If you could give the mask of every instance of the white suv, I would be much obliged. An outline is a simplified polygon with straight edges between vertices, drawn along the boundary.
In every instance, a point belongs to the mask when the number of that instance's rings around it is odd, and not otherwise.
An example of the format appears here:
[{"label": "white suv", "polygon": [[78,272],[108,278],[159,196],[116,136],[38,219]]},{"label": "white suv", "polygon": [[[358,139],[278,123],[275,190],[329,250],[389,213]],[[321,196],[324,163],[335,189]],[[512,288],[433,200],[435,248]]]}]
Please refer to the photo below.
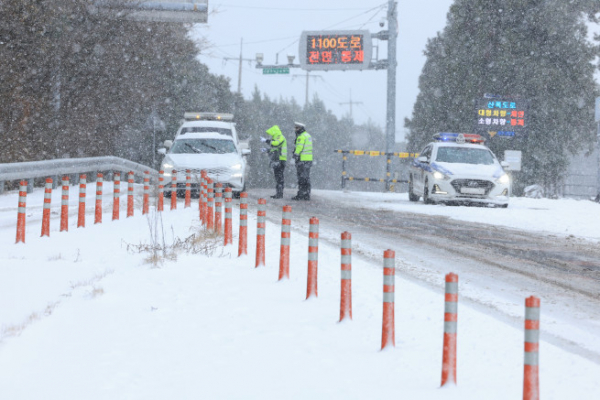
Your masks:
[{"label": "white suv", "polygon": [[510,179],[503,169],[507,164],[499,162],[490,149],[483,145],[484,139],[479,135],[473,134],[441,133],[434,136],[435,142],[429,143],[411,165],[409,183],[409,201],[417,202],[421,196],[426,204],[439,203],[449,203],[466,204],[481,203],[503,207],[507,207],[511,193],[511,184]]},{"label": "white suv", "polygon": [[165,155],[161,168],[164,172],[165,180],[165,193],[169,194],[173,170],[177,170],[177,194],[182,197],[185,193],[186,171],[190,169],[192,192],[196,197],[199,191],[200,175],[201,171],[205,170],[210,178],[216,183],[221,183],[226,187],[231,187],[236,197],[245,189],[245,183],[247,175],[247,162],[244,156],[250,154],[247,144],[239,141],[232,118],[232,114],[202,113],[186,113],[185,116],[188,121],[184,122],[178,131],[173,141],[165,141],[164,145],[168,149],[159,149],[160,153]]}]

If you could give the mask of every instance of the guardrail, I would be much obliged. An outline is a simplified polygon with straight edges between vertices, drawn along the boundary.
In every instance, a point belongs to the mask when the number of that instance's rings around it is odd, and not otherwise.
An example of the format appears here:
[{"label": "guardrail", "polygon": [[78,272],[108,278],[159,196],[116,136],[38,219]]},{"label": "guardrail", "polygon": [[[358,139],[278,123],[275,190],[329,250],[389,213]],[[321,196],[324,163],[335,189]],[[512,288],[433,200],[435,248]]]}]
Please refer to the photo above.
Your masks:
[{"label": "guardrail", "polygon": [[153,175],[158,175],[158,171],[141,164],[124,159],[112,156],[105,156],[103,157],[79,158],[60,159],[15,163],[0,164],[0,193],[4,192],[4,185],[5,181],[26,180],[72,174],[78,174],[93,171],[134,171],[138,176],[142,177],[145,171],[149,171]]},{"label": "guardrail", "polygon": [[388,172],[386,178],[355,177],[349,177],[346,168],[347,154],[358,156],[362,156],[364,155],[372,157],[385,156],[388,164],[392,162],[392,157],[397,157],[404,161],[418,157],[418,153],[398,152],[387,153],[382,151],[362,150],[334,150],[335,153],[343,154],[342,163],[342,169],[341,188],[345,189],[346,185],[346,181],[353,181],[376,182],[386,183],[386,187],[390,186],[390,191],[393,191],[394,187],[389,184],[396,183],[409,183],[409,180],[396,179],[392,179],[390,173]]}]

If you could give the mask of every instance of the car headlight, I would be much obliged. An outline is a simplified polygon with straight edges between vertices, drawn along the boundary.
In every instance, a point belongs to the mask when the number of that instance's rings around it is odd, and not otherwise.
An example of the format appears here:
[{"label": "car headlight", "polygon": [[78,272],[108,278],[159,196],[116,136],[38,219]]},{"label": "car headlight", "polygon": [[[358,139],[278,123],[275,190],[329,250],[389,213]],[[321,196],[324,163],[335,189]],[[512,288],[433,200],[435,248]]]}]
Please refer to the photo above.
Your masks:
[{"label": "car headlight", "polygon": [[166,163],[165,163],[162,165],[163,169],[173,169],[174,167],[174,165]]},{"label": "car headlight", "polygon": [[442,173],[438,171],[435,171],[433,174],[433,178],[437,180],[447,180],[450,178],[448,177]]},{"label": "car headlight", "polygon": [[231,169],[236,170],[241,170],[242,168],[242,164],[240,163],[234,165],[233,166],[232,164]]},{"label": "car headlight", "polygon": [[508,174],[504,174],[499,178],[497,179],[497,183],[504,184],[509,184],[510,182],[510,176],[509,178]]}]

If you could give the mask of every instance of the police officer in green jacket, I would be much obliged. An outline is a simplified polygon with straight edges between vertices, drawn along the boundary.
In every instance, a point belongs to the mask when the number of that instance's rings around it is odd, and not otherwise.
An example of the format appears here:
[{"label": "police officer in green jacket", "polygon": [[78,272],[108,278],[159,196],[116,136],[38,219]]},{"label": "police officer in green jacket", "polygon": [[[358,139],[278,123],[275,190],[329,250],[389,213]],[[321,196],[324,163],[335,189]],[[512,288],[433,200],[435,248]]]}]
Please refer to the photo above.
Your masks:
[{"label": "police officer in green jacket", "polygon": [[292,197],[292,200],[310,200],[311,187],[310,178],[310,170],[312,166],[313,156],[312,137],[305,129],[305,125],[295,121],[295,131],[296,137],[294,155],[294,159],[297,171],[298,187],[298,192],[296,196]]},{"label": "police officer in green jacket", "polygon": [[280,129],[277,125],[274,125],[265,132],[272,138],[263,140],[271,146],[269,152],[270,167],[273,169],[276,182],[276,194],[270,198],[278,199],[283,197],[284,181],[284,174],[287,158],[287,142]]}]

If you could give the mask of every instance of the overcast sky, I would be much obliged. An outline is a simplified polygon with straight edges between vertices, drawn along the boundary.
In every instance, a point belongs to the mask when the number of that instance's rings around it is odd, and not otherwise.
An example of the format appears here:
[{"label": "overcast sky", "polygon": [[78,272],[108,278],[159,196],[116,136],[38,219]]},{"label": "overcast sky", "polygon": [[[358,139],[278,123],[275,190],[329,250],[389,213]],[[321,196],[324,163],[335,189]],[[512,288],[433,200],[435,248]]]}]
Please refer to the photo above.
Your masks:
[{"label": "overcast sky", "polygon": [[[350,2],[346,0],[288,0],[284,2],[271,0],[209,0],[209,12],[208,23],[199,25],[197,32],[209,41],[210,46],[200,58],[209,67],[211,72],[230,77],[232,90],[237,90],[240,47],[240,42],[243,38],[243,58],[253,60],[243,62],[241,89],[244,97],[248,99],[256,86],[264,93],[275,99],[294,97],[300,105],[305,103],[306,83],[306,71],[292,68],[289,75],[263,75],[261,69],[255,69],[255,53],[264,53],[264,64],[275,64],[278,56],[278,64],[287,64],[287,54],[296,55],[294,63],[298,63],[298,41],[303,30],[322,30],[363,29],[374,33],[387,28],[387,22],[382,29],[379,23],[386,17],[388,1],[376,1]],[[397,87],[396,140],[401,141],[404,136],[404,118],[410,117],[418,91],[418,79],[425,60],[423,53],[427,40],[443,29],[446,22],[446,15],[453,0],[435,0],[405,1],[400,0],[398,6],[399,34],[397,44]],[[350,105],[339,103],[361,102],[352,106],[352,116],[357,123],[366,122],[369,118],[385,129],[386,109],[387,70],[369,71],[312,71],[310,76],[320,76],[309,80],[309,98],[316,94],[338,118],[350,113]],[[379,59],[387,59],[387,42],[374,40],[373,45],[379,45]],[[225,57],[237,59],[225,61]]]}]

